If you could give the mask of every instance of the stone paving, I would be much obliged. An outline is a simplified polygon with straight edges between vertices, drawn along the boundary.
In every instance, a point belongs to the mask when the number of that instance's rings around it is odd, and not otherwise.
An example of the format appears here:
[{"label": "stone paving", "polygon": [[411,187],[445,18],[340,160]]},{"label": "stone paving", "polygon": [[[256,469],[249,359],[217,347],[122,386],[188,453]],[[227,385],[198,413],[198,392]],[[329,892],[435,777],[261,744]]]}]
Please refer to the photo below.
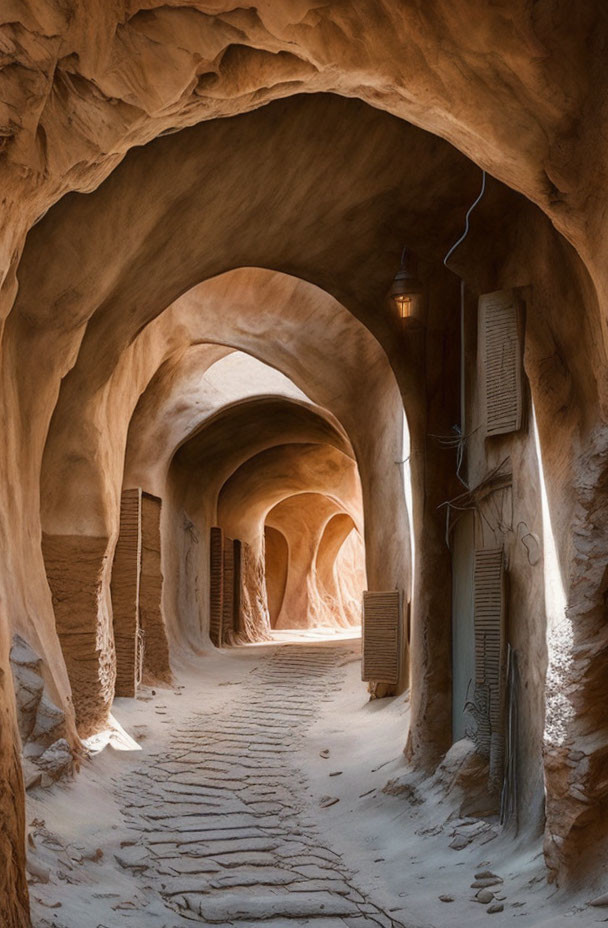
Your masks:
[{"label": "stone paving", "polygon": [[346,928],[407,928],[404,924],[373,901],[319,831],[305,804],[306,781],[297,761],[304,734],[341,681],[342,647],[285,645],[263,658],[237,691],[227,692],[225,708],[209,713],[202,710],[175,726],[167,752],[156,756],[119,785],[126,816],[133,831],[133,844],[122,848],[123,865],[133,869],[160,892],[168,911],[184,924],[183,920],[220,926]]}]

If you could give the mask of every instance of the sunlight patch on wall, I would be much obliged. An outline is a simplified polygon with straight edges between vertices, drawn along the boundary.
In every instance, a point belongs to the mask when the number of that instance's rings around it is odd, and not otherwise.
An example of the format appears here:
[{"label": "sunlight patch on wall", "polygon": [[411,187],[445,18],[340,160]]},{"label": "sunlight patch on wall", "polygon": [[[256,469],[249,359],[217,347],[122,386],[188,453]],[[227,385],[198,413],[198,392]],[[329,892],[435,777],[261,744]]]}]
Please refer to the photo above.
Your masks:
[{"label": "sunlight patch on wall", "polygon": [[402,451],[401,455],[402,469],[403,487],[409,523],[410,547],[411,551],[411,573],[412,579],[415,575],[415,541],[413,527],[413,495],[410,454],[411,454],[410,432],[405,411],[403,411],[402,420]]},{"label": "sunlight patch on wall", "polygon": [[547,494],[536,416],[532,405],[533,432],[538,465],[539,482],[541,490],[541,503],[543,534],[545,607],[547,620],[548,665],[546,683],[546,707],[544,737],[544,743],[559,747],[565,743],[569,724],[576,713],[565,687],[566,681],[571,679],[574,639],[572,623],[567,614],[567,600],[557,552]]}]

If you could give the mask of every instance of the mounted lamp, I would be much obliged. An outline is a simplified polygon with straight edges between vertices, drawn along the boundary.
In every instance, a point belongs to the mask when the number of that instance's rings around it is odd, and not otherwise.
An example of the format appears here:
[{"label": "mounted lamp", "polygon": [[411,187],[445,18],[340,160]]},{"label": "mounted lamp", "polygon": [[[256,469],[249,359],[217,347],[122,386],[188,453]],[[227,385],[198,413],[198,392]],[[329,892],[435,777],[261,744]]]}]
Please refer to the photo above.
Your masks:
[{"label": "mounted lamp", "polygon": [[421,300],[423,293],[423,285],[417,276],[416,262],[413,254],[404,248],[402,254],[400,267],[392,283],[390,295],[399,313],[401,319],[411,318],[415,313],[417,305]]}]

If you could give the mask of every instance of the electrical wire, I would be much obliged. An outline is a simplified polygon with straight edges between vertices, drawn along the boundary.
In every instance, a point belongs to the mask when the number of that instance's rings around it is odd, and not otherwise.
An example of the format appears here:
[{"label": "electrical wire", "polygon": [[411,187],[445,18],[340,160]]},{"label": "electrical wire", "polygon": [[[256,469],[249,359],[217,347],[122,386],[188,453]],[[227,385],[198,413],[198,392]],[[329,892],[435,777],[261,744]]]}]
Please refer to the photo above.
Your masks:
[{"label": "electrical wire", "polygon": [[[457,451],[456,470],[456,476],[460,483],[468,490],[470,489],[466,479],[462,475],[462,468],[464,464],[466,444],[469,436],[465,430],[465,414],[463,396],[464,371],[461,371],[461,426],[456,430],[460,433],[453,446]],[[443,260],[443,264],[447,268],[449,259],[458,247],[462,244],[469,234],[470,226],[470,216],[483,197],[486,187],[486,172],[482,169],[482,180],[480,192],[467,211],[465,218],[465,228],[463,233],[457,241],[450,247]],[[461,333],[461,355],[463,358],[464,346],[464,280],[461,278],[460,303]]]},{"label": "electrical wire", "polygon": [[482,427],[479,426],[464,435],[459,426],[455,425],[453,427],[456,433],[455,437],[450,437],[435,435],[430,436],[437,439],[442,447],[456,450],[457,456],[456,476],[468,492],[471,488],[461,474],[462,467],[464,462],[464,453],[468,439],[478,431]]},{"label": "electrical wire", "polygon": [[447,262],[459,245],[462,244],[468,235],[470,227],[470,216],[484,195],[486,186],[486,173],[484,169],[482,172],[482,183],[480,192],[475,200],[469,208],[466,214],[465,221],[465,229],[462,235],[451,247],[446,254],[443,260],[443,264],[447,267]]},{"label": "electrical wire", "polygon": [[[446,508],[446,547],[450,548],[449,538],[451,531],[450,512],[454,510],[459,512],[474,511],[481,522],[485,522],[496,539],[499,533],[500,535],[512,530],[513,518],[513,497],[511,491],[511,530],[507,526],[503,528],[502,513],[497,510],[493,513],[497,524],[492,524],[480,505],[481,500],[476,500],[474,496],[484,489],[488,488],[489,492],[484,498],[490,500],[496,492],[500,492],[510,487],[499,487],[492,489],[491,484],[492,479],[497,476],[509,476],[509,474],[501,474],[502,468],[510,459],[508,454],[499,464],[495,466],[475,488],[439,504],[436,509]],[[452,443],[453,439],[447,439],[445,446],[449,447],[448,441]],[[438,438],[442,441],[441,436],[432,436]],[[470,501],[473,505],[465,505]]]}]

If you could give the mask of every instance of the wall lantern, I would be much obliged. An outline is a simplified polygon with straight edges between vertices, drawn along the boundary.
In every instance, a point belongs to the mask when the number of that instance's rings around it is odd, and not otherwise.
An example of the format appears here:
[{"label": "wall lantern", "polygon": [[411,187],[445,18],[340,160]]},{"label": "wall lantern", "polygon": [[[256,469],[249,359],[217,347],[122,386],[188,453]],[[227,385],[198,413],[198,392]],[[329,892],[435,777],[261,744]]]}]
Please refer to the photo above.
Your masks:
[{"label": "wall lantern", "polygon": [[407,319],[416,314],[416,309],[422,298],[423,292],[423,283],[418,279],[415,256],[404,248],[402,254],[400,267],[391,286],[390,295],[399,313],[401,319]]}]

